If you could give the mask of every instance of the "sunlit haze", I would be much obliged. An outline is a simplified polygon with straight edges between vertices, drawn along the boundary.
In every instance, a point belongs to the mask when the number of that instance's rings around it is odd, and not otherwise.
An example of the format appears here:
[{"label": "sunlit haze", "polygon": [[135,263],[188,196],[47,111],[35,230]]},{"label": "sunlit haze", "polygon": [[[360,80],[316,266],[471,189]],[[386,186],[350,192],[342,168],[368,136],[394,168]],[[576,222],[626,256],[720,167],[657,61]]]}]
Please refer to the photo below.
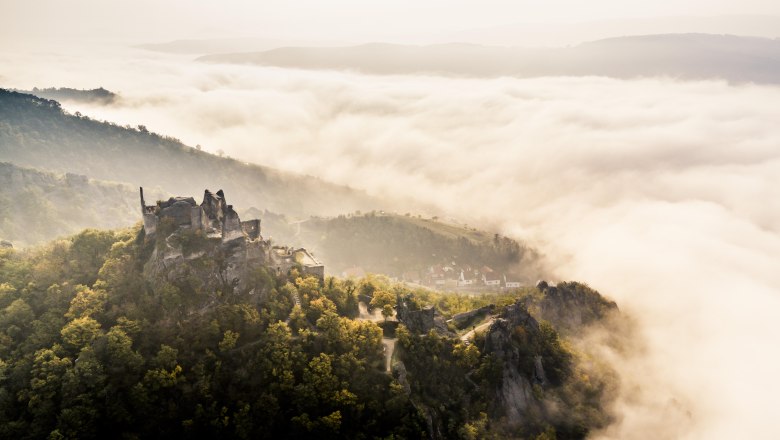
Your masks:
[{"label": "sunlit haze", "polygon": [[[780,39],[780,1],[612,1],[394,1],[196,2],[12,1],[0,0],[0,87],[29,90],[35,87],[105,88],[121,95],[113,105],[62,101],[63,108],[101,120],[146,127],[211,152],[356,188],[388,202],[387,211],[407,212],[402,200],[483,229],[495,230],[535,247],[555,281],[581,280],[610,298],[638,324],[636,350],[628,354],[604,353],[620,372],[621,393],[614,405],[615,423],[590,437],[615,439],[676,438],[701,439],[780,438],[777,410],[780,328],[776,325],[780,301],[780,86],[775,82],[734,81],[715,74],[691,78],[666,72],[624,77],[589,74],[469,75],[427,73],[365,74],[361,70],[202,62],[195,58],[216,52],[258,52],[288,46],[346,46],[376,42],[431,44],[460,42],[499,46],[570,46],[597,39],[628,35],[634,27],[642,34],[689,33],[725,34]],[[223,40],[194,47],[151,50],[138,45],[180,40]]]}]

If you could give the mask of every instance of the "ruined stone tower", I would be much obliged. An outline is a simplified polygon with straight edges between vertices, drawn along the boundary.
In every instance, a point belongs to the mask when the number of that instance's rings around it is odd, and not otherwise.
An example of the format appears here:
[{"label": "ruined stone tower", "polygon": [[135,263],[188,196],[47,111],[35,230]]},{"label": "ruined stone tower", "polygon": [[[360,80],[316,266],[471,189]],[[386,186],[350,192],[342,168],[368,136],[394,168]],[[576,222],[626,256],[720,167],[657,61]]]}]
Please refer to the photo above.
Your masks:
[{"label": "ruined stone tower", "polygon": [[170,218],[178,228],[190,228],[194,230],[203,230],[209,238],[220,237],[224,243],[243,238],[251,240],[257,240],[261,238],[260,219],[251,220],[242,225],[240,218],[231,205],[227,204],[223,191],[219,190],[215,195],[209,189],[205,190],[202,203],[198,205],[192,197],[172,197],[165,201],[160,201],[155,205],[146,206],[142,186],[140,190],[141,206],[144,223],[145,234],[152,237],[156,232],[160,221],[165,218]]},{"label": "ruined stone tower", "polygon": [[[146,237],[153,237],[157,234],[161,220],[172,221],[177,230],[184,229],[202,231],[208,239],[219,239],[220,245],[227,257],[229,278],[238,282],[247,268],[259,264],[266,266],[274,272],[286,272],[298,265],[304,274],[311,274],[324,281],[324,266],[314,258],[312,254],[303,248],[295,249],[284,246],[271,246],[270,241],[264,240],[261,235],[261,224],[259,218],[242,222],[232,205],[227,204],[224,193],[221,189],[215,193],[205,189],[202,203],[198,205],[193,197],[172,197],[165,201],[158,201],[156,205],[146,206],[141,186],[140,191],[141,209]],[[184,255],[183,250],[171,247],[166,240],[166,248],[161,250],[159,255],[166,265],[180,259],[187,260],[199,257],[195,255]]]}]

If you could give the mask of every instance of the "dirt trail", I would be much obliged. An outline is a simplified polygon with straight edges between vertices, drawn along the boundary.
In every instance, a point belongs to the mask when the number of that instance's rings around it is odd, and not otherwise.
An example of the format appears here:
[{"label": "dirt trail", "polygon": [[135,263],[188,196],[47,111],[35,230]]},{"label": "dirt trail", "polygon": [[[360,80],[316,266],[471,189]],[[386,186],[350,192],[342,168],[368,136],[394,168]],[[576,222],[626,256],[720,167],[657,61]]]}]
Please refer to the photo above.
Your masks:
[{"label": "dirt trail", "polygon": [[496,317],[495,316],[491,316],[488,321],[485,322],[474,328],[460,337],[461,341],[468,342],[472,338],[473,338],[476,333],[487,329],[494,321]]}]

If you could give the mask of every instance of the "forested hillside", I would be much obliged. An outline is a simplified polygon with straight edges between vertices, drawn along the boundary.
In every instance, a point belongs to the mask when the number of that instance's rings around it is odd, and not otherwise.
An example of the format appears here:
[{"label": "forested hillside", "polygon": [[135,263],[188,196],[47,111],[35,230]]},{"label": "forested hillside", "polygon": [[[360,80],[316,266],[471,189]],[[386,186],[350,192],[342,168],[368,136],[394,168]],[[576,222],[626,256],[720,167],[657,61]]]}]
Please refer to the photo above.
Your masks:
[{"label": "forested hillside", "polygon": [[[286,216],[265,210],[249,209],[242,215],[242,219],[261,218],[264,237],[273,237],[275,243],[307,247],[326,265],[328,273],[339,274],[347,268],[359,266],[368,272],[400,276],[406,271],[421,270],[434,265],[453,262],[476,267],[487,265],[501,272],[536,265],[536,257],[533,251],[510,239],[467,227],[448,224],[432,219],[377,213],[331,217],[314,217],[302,222],[291,222]],[[81,175],[48,173],[0,162],[0,184],[4,189],[0,196],[0,239],[7,240],[20,247],[39,244],[52,239],[76,233],[86,228],[106,229],[131,226],[141,220],[138,189],[127,184],[94,180]],[[146,196],[149,201],[169,198],[170,192],[146,187]]]},{"label": "forested hillside", "polygon": [[214,187],[224,189],[231,197],[230,203],[245,206],[257,206],[288,215],[334,215],[355,210],[377,208],[376,203],[364,194],[349,188],[330,184],[309,176],[287,174],[267,168],[209,154],[184,145],[177,139],[152,133],[142,126],[131,128],[94,120],[76,113],[72,115],[63,111],[58,102],[6,90],[0,88],[0,161],[12,162],[17,165],[60,172],[79,173],[96,179],[126,182],[132,186],[159,187],[176,194],[189,194],[195,188]]},{"label": "forested hillside", "polygon": [[[138,189],[125,184],[93,180],[81,175],[70,174],[60,175],[20,167],[0,161],[0,239],[11,241],[17,247],[38,244],[55,238],[73,234],[85,228],[111,228],[126,227],[140,221]],[[162,197],[161,192],[148,187],[149,198]]]},{"label": "forested hillside", "polygon": [[[205,256],[177,261],[178,268],[161,277],[148,272],[147,261],[167,239],[148,239],[138,227],[117,231],[87,231],[33,250],[0,249],[0,438],[30,439],[45,438],[321,438],[376,439],[581,438],[610,421],[605,405],[612,397],[616,384],[608,368],[575,351],[551,325],[528,313],[521,300],[532,294],[544,298],[545,292],[532,289],[503,296],[497,318],[486,333],[469,343],[447,331],[416,334],[400,323],[392,374],[386,373],[382,330],[374,321],[357,319],[357,293],[392,306],[399,297],[414,309],[444,302],[442,294],[406,288],[375,277],[357,281],[300,277],[296,269],[273,276],[259,265],[240,290],[228,284],[214,290],[188,274],[192,270],[221,269],[218,261]],[[483,306],[490,297],[471,298],[468,306]]]},{"label": "forested hillside", "polygon": [[14,90],[18,92],[30,94],[41,98],[62,101],[75,101],[96,103],[105,104],[110,104],[114,102],[118,99],[118,95],[101,87],[96,89],[86,90],[62,87],[58,88],[38,88],[36,87],[31,90]]},{"label": "forested hillside", "polygon": [[279,220],[270,215],[267,223],[269,234],[303,245],[314,251],[334,274],[357,265],[369,272],[400,276],[407,271],[419,271],[434,265],[455,263],[460,266],[482,267],[489,266],[498,271],[520,270],[522,265],[536,265],[536,256],[534,252],[512,239],[461,225],[448,224],[436,219],[424,219],[409,215],[400,215],[373,212],[364,214],[344,215],[333,218],[312,218],[292,225],[279,224]]}]

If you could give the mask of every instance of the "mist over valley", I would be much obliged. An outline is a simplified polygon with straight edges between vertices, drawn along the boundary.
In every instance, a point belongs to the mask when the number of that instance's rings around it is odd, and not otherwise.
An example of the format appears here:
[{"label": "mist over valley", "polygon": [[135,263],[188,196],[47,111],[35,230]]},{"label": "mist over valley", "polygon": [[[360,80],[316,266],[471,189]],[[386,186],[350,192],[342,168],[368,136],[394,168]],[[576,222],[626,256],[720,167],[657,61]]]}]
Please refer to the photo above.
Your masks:
[{"label": "mist over valley", "polygon": [[[357,438],[588,438],[603,439],[777,437],[773,403],[780,389],[771,379],[780,366],[774,320],[780,308],[780,204],[779,68],[780,52],[768,12],[758,18],[660,19],[615,19],[608,28],[568,26],[578,34],[604,36],[557,47],[518,43],[520,25],[483,27],[452,25],[415,41],[346,36],[278,35],[208,37],[193,33],[72,40],[78,43],[4,44],[0,56],[0,240],[0,379],[15,395],[0,393],[4,435],[96,437],[115,428],[124,433],[187,436],[202,428],[207,435],[239,438],[267,430],[266,435]],[[657,33],[596,35],[628,24]],[[146,205],[139,206],[138,187],[145,187]],[[37,406],[44,395],[54,406]]]}]

